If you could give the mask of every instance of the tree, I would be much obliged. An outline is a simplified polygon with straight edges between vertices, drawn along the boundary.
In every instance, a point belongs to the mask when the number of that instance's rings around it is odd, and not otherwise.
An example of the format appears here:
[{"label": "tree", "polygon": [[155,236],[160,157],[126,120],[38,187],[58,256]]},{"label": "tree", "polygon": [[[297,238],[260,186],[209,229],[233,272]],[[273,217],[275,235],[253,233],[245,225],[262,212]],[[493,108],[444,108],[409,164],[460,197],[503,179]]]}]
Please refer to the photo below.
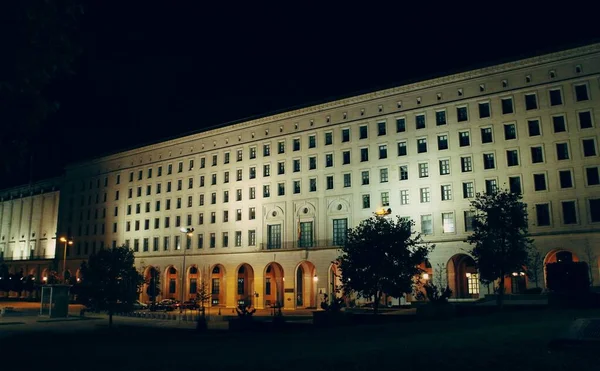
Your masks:
[{"label": "tree", "polygon": [[587,262],[589,278],[590,286],[594,286],[594,276],[593,272],[596,270],[598,263],[598,257],[595,253],[593,248],[590,245],[589,240],[586,240],[584,250],[584,257]]},{"label": "tree", "polygon": [[156,299],[160,294],[160,273],[155,267],[151,267],[149,271],[148,285],[147,286],[146,292],[151,302],[154,306]]},{"label": "tree", "polygon": [[45,1],[41,0],[24,0],[22,1],[0,1],[0,13],[3,17],[0,23],[0,43],[4,55],[10,55],[10,58],[0,58],[0,122],[4,122],[0,137],[0,187],[21,183],[32,177],[30,171],[35,153],[35,163],[46,162],[50,151],[44,133],[43,123],[59,106],[56,89],[52,89],[52,84],[62,78],[73,74],[73,67],[82,50],[79,46],[79,23],[84,10],[80,0]]},{"label": "tree", "polygon": [[7,296],[10,290],[9,270],[7,265],[1,262],[0,267],[0,291],[4,292]]},{"label": "tree", "polygon": [[504,278],[515,272],[522,271],[528,262],[533,241],[528,236],[528,222],[527,205],[521,201],[522,197],[520,194],[512,193],[507,190],[502,190],[491,194],[478,193],[471,203],[472,211],[474,211],[473,224],[473,233],[467,238],[467,242],[475,246],[469,251],[477,264],[481,280],[485,283],[492,283],[498,280],[497,297],[497,306],[502,306],[504,291]]},{"label": "tree", "polygon": [[529,260],[527,264],[527,269],[526,273],[531,282],[535,282],[536,288],[539,287],[539,284],[543,277],[543,258],[542,254],[538,251],[534,249],[529,256]]},{"label": "tree", "polygon": [[400,297],[407,293],[412,292],[416,279],[423,271],[417,266],[425,261],[429,253],[433,250],[434,246],[423,242],[421,235],[413,232],[414,221],[398,217],[395,221],[384,217],[374,216],[361,222],[357,227],[348,230],[347,240],[338,258],[342,284],[345,292],[349,293],[353,292],[364,298],[374,298],[374,314],[378,313],[379,303],[384,293],[394,297]]},{"label": "tree", "polygon": [[130,311],[137,297],[140,288],[144,281],[143,277],[136,269],[134,265],[134,254],[126,245],[109,249],[102,249],[90,256],[87,265],[82,265],[82,290],[93,306],[100,310],[107,311],[109,316],[109,326],[112,326],[113,319],[112,318],[113,314],[117,308],[124,311]]}]

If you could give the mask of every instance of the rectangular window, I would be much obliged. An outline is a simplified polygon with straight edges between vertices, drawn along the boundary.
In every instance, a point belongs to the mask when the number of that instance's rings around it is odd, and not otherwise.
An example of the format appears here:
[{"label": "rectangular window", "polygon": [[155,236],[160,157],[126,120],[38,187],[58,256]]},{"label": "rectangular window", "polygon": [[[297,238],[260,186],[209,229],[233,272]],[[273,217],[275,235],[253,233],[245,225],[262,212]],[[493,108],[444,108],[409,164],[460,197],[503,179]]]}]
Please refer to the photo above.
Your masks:
[{"label": "rectangular window", "polygon": [[250,207],[249,210],[249,220],[255,220],[256,218],[256,212],[255,207]]},{"label": "rectangular window", "polygon": [[493,141],[493,135],[492,128],[490,127],[486,128],[481,128],[481,139],[482,143],[492,143]]},{"label": "rectangular window", "polygon": [[560,89],[552,89],[549,91],[550,105],[551,106],[555,106],[562,105],[563,103],[562,98],[562,94]]},{"label": "rectangular window", "polygon": [[360,150],[361,162],[365,162],[368,161],[369,156],[368,155],[368,148],[361,148]]},{"label": "rectangular window", "polygon": [[361,174],[362,181],[362,185],[369,185],[369,172],[367,171],[362,171]]},{"label": "rectangular window", "polygon": [[278,154],[284,154],[285,152],[285,142],[281,141],[279,142],[278,143]]},{"label": "rectangular window", "polygon": [[332,175],[326,177],[326,189],[328,190],[332,190],[334,187],[334,179]]},{"label": "rectangular window", "polygon": [[309,192],[316,192],[317,188],[317,179],[315,178],[310,178],[309,181]]},{"label": "rectangular window", "polygon": [[436,111],[436,125],[441,126],[439,125],[444,125],[447,123],[446,120],[446,111],[444,110],[440,110],[442,111]]},{"label": "rectangular window", "polygon": [[350,140],[350,129],[349,129],[345,128],[347,129],[342,129],[342,141],[343,143],[351,141]]},{"label": "rectangular window", "polygon": [[317,166],[317,160],[316,156],[312,156],[308,158],[309,160],[309,170],[315,170]]},{"label": "rectangular window", "polygon": [[345,245],[348,227],[347,219],[345,218],[343,219],[333,219],[333,242],[332,240],[334,246],[341,246]]},{"label": "rectangular window", "polygon": [[474,183],[472,182],[464,182],[462,183],[463,191],[463,198],[467,199],[469,198],[473,198],[474,196]]},{"label": "rectangular window", "polygon": [[592,223],[600,222],[600,199],[590,199],[589,201],[590,219]]},{"label": "rectangular window", "polygon": [[370,195],[366,194],[364,195],[362,195],[362,205],[363,209],[370,208]]},{"label": "rectangular window", "polygon": [[429,203],[430,201],[430,188],[426,187],[422,188],[420,188],[420,202],[423,203]]},{"label": "rectangular window", "polygon": [[417,114],[419,115],[415,115],[415,121],[416,129],[423,129],[426,127],[426,123],[425,116],[424,114]]},{"label": "rectangular window", "polygon": [[486,153],[488,154],[483,154],[483,157],[484,169],[494,169],[495,167],[495,157],[493,153]]},{"label": "rectangular window", "polygon": [[263,164],[263,177],[267,177],[270,176],[270,166],[269,164],[265,164],[264,166]]},{"label": "rectangular window", "polygon": [[461,157],[461,171],[464,172],[471,172],[472,170],[472,157],[470,156],[463,156],[465,157]]},{"label": "rectangular window", "polygon": [[512,98],[502,98],[501,101],[502,114],[510,114],[514,113],[513,104]]},{"label": "rectangular window", "polygon": [[407,190],[401,190],[400,193],[400,201],[401,205],[405,205],[409,204],[409,191]]},{"label": "rectangular window", "polygon": [[248,233],[248,246],[256,246],[256,231],[254,230],[249,230]]},{"label": "rectangular window", "polygon": [[468,120],[468,112],[467,107],[457,107],[457,121],[459,122],[463,122]]},{"label": "rectangular window", "polygon": [[497,185],[497,181],[494,179],[487,179],[486,181],[485,179],[486,193],[486,194],[491,195],[495,194],[497,191],[498,190]]},{"label": "rectangular window", "polygon": [[418,164],[419,174],[419,178],[424,178],[429,176],[428,167],[428,163],[420,163]]},{"label": "rectangular window", "polygon": [[387,145],[379,145],[379,159],[383,159],[387,158]]},{"label": "rectangular window", "polygon": [[589,100],[588,90],[586,84],[582,84],[580,85],[576,85],[575,88],[575,97],[577,102],[585,101]]},{"label": "rectangular window", "polygon": [[214,233],[210,233],[209,247],[211,248],[215,248],[216,246],[216,234]]},{"label": "rectangular window", "polygon": [[332,167],[333,165],[333,154],[326,154],[325,157],[325,167]]},{"label": "rectangular window", "polygon": [[533,94],[525,94],[525,106],[526,110],[533,110],[538,108],[537,101],[537,97],[535,93],[531,93]]},{"label": "rectangular window", "polygon": [[516,139],[516,125],[511,123],[512,124],[504,124],[504,132],[505,140],[511,140]]},{"label": "rectangular window", "polygon": [[396,126],[397,132],[405,132],[406,130],[406,122],[405,118],[397,118],[396,121]]},{"label": "rectangular window", "polygon": [[351,174],[349,173],[345,173],[347,174],[343,174],[343,179],[344,187],[346,188],[351,187]]},{"label": "rectangular window", "polygon": [[442,201],[445,201],[452,200],[452,192],[451,185],[442,185],[441,187],[441,191]]},{"label": "rectangular window", "polygon": [[325,145],[332,145],[333,143],[333,133],[331,132],[326,132],[325,135]]},{"label": "rectangular window", "polygon": [[381,195],[381,202],[382,206],[389,206],[389,192],[382,192]]},{"label": "rectangular window", "polygon": [[538,173],[540,174],[535,174],[533,175],[534,179],[534,190],[537,191],[543,191],[547,190],[546,181],[546,177],[544,173]]},{"label": "rectangular window", "polygon": [[271,156],[270,155],[270,144],[264,144],[263,147],[263,157]]},{"label": "rectangular window", "polygon": [[533,163],[540,163],[544,162],[543,150],[541,146],[537,146],[535,147],[531,147],[532,164]]},{"label": "rectangular window", "polygon": [[443,160],[439,160],[439,174],[442,175],[449,175],[450,173],[450,161],[449,159],[445,159]]},{"label": "rectangular window", "polygon": [[399,167],[399,180],[407,180],[409,179],[408,166],[409,165],[403,165]]},{"label": "rectangular window", "polygon": [[426,215],[421,215],[421,233],[425,235],[431,235],[433,232],[433,230],[432,215],[430,214]]},{"label": "rectangular window", "polygon": [[564,132],[566,132],[567,128],[566,127],[566,123],[565,116],[563,115],[557,115],[559,116],[554,116],[552,117],[553,127],[555,133]]},{"label": "rectangular window", "polygon": [[578,112],[578,116],[579,124],[581,129],[584,129],[593,127],[591,112],[589,111],[584,111],[582,112]]},{"label": "rectangular window", "polygon": [[539,120],[535,119],[531,120],[529,120],[527,121],[528,125],[528,128],[529,136],[537,136],[541,135],[541,132]]},{"label": "rectangular window", "polygon": [[309,135],[308,137],[309,143],[308,147],[311,148],[315,148],[316,146],[316,135]]},{"label": "rectangular window", "polygon": [[170,248],[170,237],[167,236],[163,238],[163,249],[164,251],[168,251]]},{"label": "rectangular window", "polygon": [[240,231],[236,231],[235,234],[235,246],[237,247],[241,247],[242,245],[242,232]]},{"label": "rectangular window", "polygon": [[263,197],[266,198],[270,197],[270,185],[263,185]]},{"label": "rectangular window", "polygon": [[377,123],[378,131],[378,136],[382,136],[386,135],[386,122],[379,122]]},{"label": "rectangular window", "polygon": [[342,152],[343,158],[343,165],[351,164],[350,163],[350,151],[344,151]]},{"label": "rectangular window", "polygon": [[583,139],[582,142],[584,156],[587,157],[596,156],[597,152],[596,151],[596,146],[595,139],[591,138],[593,139]]},{"label": "rectangular window", "polygon": [[473,225],[474,221],[474,212],[472,211],[464,211],[463,216],[464,214],[465,232],[472,232],[474,229]]},{"label": "rectangular window", "polygon": [[599,185],[600,183],[600,175],[599,168],[597,167],[589,167],[587,168],[586,169],[586,173],[587,185],[590,186],[595,185]]},{"label": "rectangular window", "polygon": [[313,222],[300,222],[299,228],[300,226],[299,235],[299,239],[298,243],[299,247],[312,247],[314,246],[313,241]]},{"label": "rectangular window", "polygon": [[284,196],[285,194],[285,183],[278,183],[278,196]]},{"label": "rectangular window", "polygon": [[559,180],[560,188],[564,189],[565,188],[571,188],[573,187],[573,183],[572,174],[570,170],[562,170],[560,171],[559,172]]},{"label": "rectangular window", "polygon": [[437,136],[438,142],[438,150],[444,150],[448,149],[448,136],[444,134],[445,135],[439,135]]},{"label": "rectangular window", "polygon": [[279,162],[278,165],[278,175],[282,175],[285,174],[285,162]]},{"label": "rectangular window", "polygon": [[516,194],[520,194],[522,193],[521,180],[520,176],[512,176],[510,177],[509,178],[509,188],[510,192]]},{"label": "rectangular window", "polygon": [[449,212],[451,213],[442,213],[443,233],[454,233],[455,231],[454,213]]},{"label": "rectangular window", "polygon": [[489,118],[491,114],[490,113],[490,103],[488,102],[483,102],[478,104],[479,110],[479,117],[482,118]]},{"label": "rectangular window", "polygon": [[562,207],[563,223],[566,224],[577,224],[577,214],[575,201],[563,201],[562,203],[561,201]]},{"label": "rectangular window", "polygon": [[293,183],[293,193],[295,194],[299,194],[300,192],[300,181],[298,180],[294,180]]},{"label": "rectangular window", "polygon": [[460,147],[470,146],[470,135],[469,131],[462,131],[460,132],[459,133],[459,143]]},{"label": "rectangular window", "polygon": [[421,139],[417,139],[417,152],[420,153],[426,153],[427,151],[427,139],[425,138],[419,138]]},{"label": "rectangular window", "polygon": [[300,159],[294,159],[293,162],[293,172],[300,172],[301,168],[301,163]]},{"label": "rectangular window", "polygon": [[228,248],[228,232],[223,232],[222,235],[222,247],[226,248],[227,246]]},{"label": "rectangular window", "polygon": [[517,166],[519,165],[518,150],[514,149],[516,150],[507,150],[506,153],[507,160],[507,164],[509,167],[513,166]]},{"label": "rectangular window", "polygon": [[267,230],[267,249],[280,249],[281,247],[281,227],[280,223],[275,225],[268,225]]},{"label": "rectangular window", "polygon": [[403,142],[398,142],[397,146],[398,150],[398,156],[406,156],[407,154],[407,142],[405,141],[401,141]]},{"label": "rectangular window", "polygon": [[388,182],[388,169],[386,168],[382,168],[384,169],[380,169],[380,183],[384,183]]},{"label": "rectangular window", "polygon": [[293,151],[299,151],[300,149],[300,139],[298,138],[294,138],[293,141]]},{"label": "rectangular window", "polygon": [[365,125],[363,125],[359,127],[359,139],[367,139],[368,137],[368,127]]},{"label": "rectangular window", "polygon": [[249,152],[250,152],[249,154],[249,158],[251,159],[255,159],[256,157],[256,147],[250,147]]}]

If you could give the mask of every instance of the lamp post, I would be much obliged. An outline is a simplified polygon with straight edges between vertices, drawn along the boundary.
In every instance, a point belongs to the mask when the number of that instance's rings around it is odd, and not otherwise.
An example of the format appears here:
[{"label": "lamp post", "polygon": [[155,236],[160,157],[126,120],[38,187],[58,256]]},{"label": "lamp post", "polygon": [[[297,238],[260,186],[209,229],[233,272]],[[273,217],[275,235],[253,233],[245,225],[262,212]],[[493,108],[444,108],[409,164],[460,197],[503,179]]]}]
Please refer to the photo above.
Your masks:
[{"label": "lamp post", "polygon": [[194,227],[186,227],[180,229],[180,233],[181,232],[186,234],[186,243],[184,249],[183,258],[182,277],[180,301],[180,313],[184,312],[183,311],[183,307],[185,287],[185,279],[186,273],[185,269],[186,265],[186,251],[190,245],[190,239],[194,231]]},{"label": "lamp post", "polygon": [[67,247],[73,245],[73,239],[69,238],[63,236],[61,237],[60,237],[59,241],[64,243],[63,260],[63,283],[66,283],[66,263]]}]

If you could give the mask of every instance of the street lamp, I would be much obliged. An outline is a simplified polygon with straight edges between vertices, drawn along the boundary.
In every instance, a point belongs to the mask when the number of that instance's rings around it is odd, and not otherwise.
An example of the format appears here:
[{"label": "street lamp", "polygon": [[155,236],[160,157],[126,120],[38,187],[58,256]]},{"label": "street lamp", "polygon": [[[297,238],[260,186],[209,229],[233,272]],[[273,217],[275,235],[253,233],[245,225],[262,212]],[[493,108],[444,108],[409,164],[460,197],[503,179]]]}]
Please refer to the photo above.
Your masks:
[{"label": "street lamp", "polygon": [[181,286],[180,313],[184,312],[183,311],[183,307],[185,287],[185,279],[186,273],[185,269],[186,265],[186,252],[190,243],[190,239],[193,235],[194,229],[193,227],[182,227],[179,231],[186,234],[186,244],[184,248],[183,258],[182,277]]},{"label": "street lamp", "polygon": [[63,236],[61,237],[60,237],[59,241],[64,243],[63,262],[63,283],[66,283],[66,263],[67,247],[73,245],[73,239],[69,238]]}]

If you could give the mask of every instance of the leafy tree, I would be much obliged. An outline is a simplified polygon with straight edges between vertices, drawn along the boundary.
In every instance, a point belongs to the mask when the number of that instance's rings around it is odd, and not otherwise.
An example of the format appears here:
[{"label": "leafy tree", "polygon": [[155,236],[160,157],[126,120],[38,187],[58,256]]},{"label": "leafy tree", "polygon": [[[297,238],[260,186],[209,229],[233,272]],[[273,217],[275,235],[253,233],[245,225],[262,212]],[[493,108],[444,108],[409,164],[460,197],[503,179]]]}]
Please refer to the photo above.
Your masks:
[{"label": "leafy tree", "polygon": [[17,273],[9,277],[10,279],[10,291],[16,292],[20,298],[23,288],[24,281],[23,272],[22,270]]},{"label": "leafy tree", "polygon": [[527,205],[521,201],[523,196],[504,190],[491,194],[478,193],[471,203],[471,207],[474,212],[473,225],[473,233],[467,238],[467,242],[474,246],[470,252],[477,264],[480,276],[482,282],[487,283],[499,282],[497,290],[497,306],[502,306],[504,291],[504,278],[508,276],[513,272],[519,272],[527,265],[532,247],[533,240],[528,237],[528,222]]},{"label": "leafy tree", "polygon": [[201,273],[202,278],[198,287],[196,295],[196,301],[199,302],[202,314],[204,316],[206,307],[212,297],[212,293],[209,286],[209,276],[207,270],[203,267]]},{"label": "leafy tree", "polygon": [[530,281],[535,283],[536,287],[539,287],[539,284],[543,277],[543,258],[540,252],[534,249],[529,255],[529,260],[527,264],[527,269],[526,273]]},{"label": "leafy tree", "polygon": [[134,265],[134,253],[126,246],[122,246],[109,249],[102,249],[90,256],[87,265],[82,265],[82,290],[91,303],[96,309],[107,311],[109,315],[109,326],[112,326],[112,317],[117,308],[121,310],[127,311],[132,309],[133,304],[137,299],[140,286],[143,285],[144,280],[142,275],[136,269]]},{"label": "leafy tree", "polygon": [[359,297],[368,298],[374,297],[374,314],[378,313],[379,303],[384,293],[394,297],[400,297],[407,293],[412,292],[416,277],[420,275],[422,270],[418,267],[433,249],[434,245],[427,244],[422,240],[421,235],[413,232],[414,221],[398,217],[396,220],[374,216],[361,222],[357,227],[348,230],[347,240],[338,259],[341,272],[342,285],[346,293],[355,292]]},{"label": "leafy tree", "polygon": [[151,267],[149,271],[149,276],[147,284],[146,293],[150,299],[150,300],[154,306],[157,297],[160,295],[161,290],[160,289],[160,273],[155,267]]},{"label": "leafy tree", "polygon": [[26,276],[24,280],[23,286],[23,290],[29,293],[30,296],[35,289],[35,280],[34,276],[30,274],[31,275]]},{"label": "leafy tree", "polygon": [[11,290],[10,289],[9,270],[7,265],[3,263],[1,264],[0,265],[0,291],[5,292],[3,293],[7,293]]},{"label": "leafy tree", "polygon": [[584,257],[587,262],[588,269],[589,281],[590,286],[594,286],[594,276],[593,272],[596,270],[598,263],[598,257],[595,253],[594,249],[590,245],[589,240],[586,240],[583,252],[584,253]]},{"label": "leafy tree", "polygon": [[73,73],[73,66],[80,53],[78,28],[83,8],[80,0],[47,1],[43,0],[24,0],[20,1],[1,1],[0,43],[3,55],[10,55],[10,58],[0,58],[0,122],[4,123],[0,136],[0,188],[25,181],[30,176],[29,171],[34,161],[34,153],[37,149],[35,164],[46,160],[50,149],[45,142],[43,123],[59,106],[56,92],[51,89],[52,83]]}]

